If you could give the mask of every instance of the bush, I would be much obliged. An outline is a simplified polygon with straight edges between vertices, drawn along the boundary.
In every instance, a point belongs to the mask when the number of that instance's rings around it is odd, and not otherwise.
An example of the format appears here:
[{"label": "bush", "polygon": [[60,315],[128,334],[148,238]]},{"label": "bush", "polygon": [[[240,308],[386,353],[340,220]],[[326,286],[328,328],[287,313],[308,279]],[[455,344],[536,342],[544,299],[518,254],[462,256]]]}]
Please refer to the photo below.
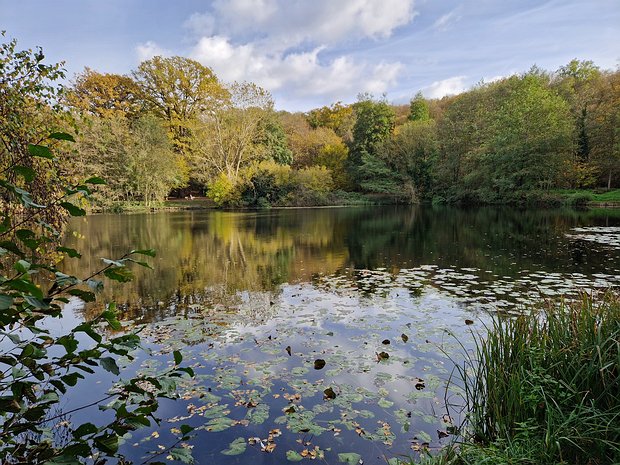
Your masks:
[{"label": "bush", "polygon": [[333,182],[330,170],[323,166],[309,166],[296,171],[294,177],[295,187],[321,194],[325,194],[331,190],[333,186]]}]

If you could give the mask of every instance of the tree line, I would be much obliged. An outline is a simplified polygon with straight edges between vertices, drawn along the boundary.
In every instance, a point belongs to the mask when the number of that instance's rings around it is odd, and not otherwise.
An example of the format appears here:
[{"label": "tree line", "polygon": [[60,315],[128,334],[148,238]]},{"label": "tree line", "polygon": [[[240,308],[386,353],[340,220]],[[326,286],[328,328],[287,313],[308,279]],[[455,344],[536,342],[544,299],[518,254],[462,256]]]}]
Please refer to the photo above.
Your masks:
[{"label": "tree line", "polygon": [[242,207],[294,206],[332,204],[371,198],[378,201],[412,203],[423,202],[476,203],[537,202],[553,199],[555,189],[617,188],[620,174],[620,71],[603,71],[592,62],[574,60],[552,72],[534,67],[525,73],[478,85],[459,95],[427,100],[418,92],[408,105],[391,105],[384,99],[363,93],[354,104],[336,103],[304,113],[276,112],[270,92],[250,82],[223,83],[210,68],[186,57],[157,57],[144,61],[128,75],[103,73],[86,68],[61,93],[54,108],[45,109],[49,117],[73,125],[77,142],[65,158],[66,175],[78,178],[94,174],[106,178],[107,184],[94,197],[99,207],[108,208],[126,201],[138,201],[150,206],[171,196],[206,195],[221,206]]}]

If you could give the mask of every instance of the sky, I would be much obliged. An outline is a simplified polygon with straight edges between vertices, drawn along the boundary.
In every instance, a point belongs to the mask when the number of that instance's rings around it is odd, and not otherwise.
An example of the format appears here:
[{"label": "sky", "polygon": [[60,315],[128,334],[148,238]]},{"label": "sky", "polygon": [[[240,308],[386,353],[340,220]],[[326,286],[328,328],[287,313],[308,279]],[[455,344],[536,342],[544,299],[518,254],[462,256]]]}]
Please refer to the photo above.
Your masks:
[{"label": "sky", "polygon": [[553,71],[573,59],[591,60],[603,69],[617,69],[620,65],[620,0],[218,0],[0,0],[0,30],[5,30],[7,38],[16,38],[20,49],[41,46],[50,62],[64,61],[70,78],[87,67],[102,72],[129,74],[141,61],[157,55],[190,57],[211,68],[223,82],[251,81],[271,91],[278,109],[303,111],[340,101],[351,104],[361,92],[384,96],[392,103],[406,103],[420,90],[428,99],[461,92],[482,81],[487,82],[527,70],[533,65]]}]

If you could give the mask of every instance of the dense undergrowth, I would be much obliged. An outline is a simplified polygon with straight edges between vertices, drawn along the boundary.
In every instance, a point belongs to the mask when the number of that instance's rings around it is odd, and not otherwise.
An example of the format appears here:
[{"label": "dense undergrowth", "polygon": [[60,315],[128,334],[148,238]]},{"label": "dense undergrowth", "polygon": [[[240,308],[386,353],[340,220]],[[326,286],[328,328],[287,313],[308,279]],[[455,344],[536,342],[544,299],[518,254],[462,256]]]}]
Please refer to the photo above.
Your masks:
[{"label": "dense undergrowth", "polygon": [[464,387],[467,415],[462,431],[462,442],[453,444],[440,455],[423,457],[421,464],[605,464],[620,463],[620,297],[612,293],[599,297],[585,296],[578,302],[549,304],[540,310],[513,318],[495,317],[485,335],[476,335],[473,352],[469,353],[465,363],[456,368]]}]

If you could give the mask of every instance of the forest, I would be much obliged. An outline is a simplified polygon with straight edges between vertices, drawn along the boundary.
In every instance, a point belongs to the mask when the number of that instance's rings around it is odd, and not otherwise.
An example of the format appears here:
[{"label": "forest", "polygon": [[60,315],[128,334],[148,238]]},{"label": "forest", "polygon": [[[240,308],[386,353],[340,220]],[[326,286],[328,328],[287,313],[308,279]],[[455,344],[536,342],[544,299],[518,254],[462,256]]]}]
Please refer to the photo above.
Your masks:
[{"label": "forest", "polygon": [[[95,174],[108,182],[94,197],[94,209],[121,209],[130,202],[152,207],[171,197],[208,196],[217,206],[258,208],[360,203],[555,203],[562,190],[598,189],[607,190],[620,186],[620,71],[601,70],[593,62],[574,60],[552,72],[533,67],[528,72],[477,85],[462,94],[429,100],[418,91],[408,105],[392,105],[384,98],[362,93],[354,104],[335,103],[303,113],[277,112],[270,92],[250,82],[222,83],[210,68],[186,57],[155,57],[142,63],[127,76],[86,69],[64,85],[37,116],[37,123],[23,126],[60,129],[75,134],[76,143],[60,149],[65,175],[76,179]],[[37,77],[41,82],[66,77],[61,65],[50,65],[48,73]],[[1,87],[19,89],[18,74],[2,80]],[[25,109],[6,107],[3,115]],[[35,64],[44,68],[42,52]]]}]

